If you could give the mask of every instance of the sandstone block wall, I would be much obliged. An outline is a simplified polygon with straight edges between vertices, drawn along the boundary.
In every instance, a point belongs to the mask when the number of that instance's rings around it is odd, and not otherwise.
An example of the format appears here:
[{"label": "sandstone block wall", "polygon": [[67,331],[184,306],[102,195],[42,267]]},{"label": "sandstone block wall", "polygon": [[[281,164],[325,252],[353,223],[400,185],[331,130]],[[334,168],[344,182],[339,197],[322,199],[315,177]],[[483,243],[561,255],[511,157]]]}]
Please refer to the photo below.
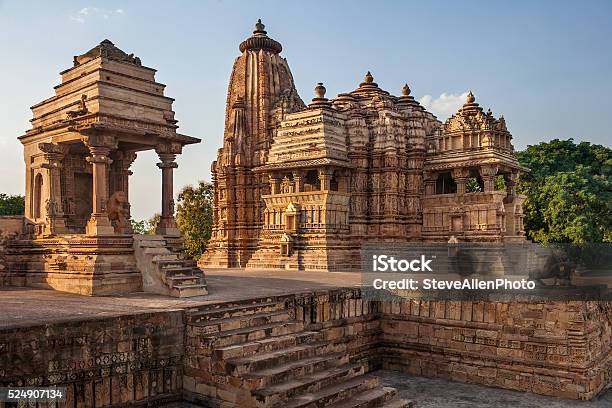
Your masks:
[{"label": "sandstone block wall", "polygon": [[7,258],[7,249],[9,242],[13,237],[21,232],[23,224],[23,216],[0,216],[0,287],[8,285],[10,283],[7,275],[9,271],[9,262]]},{"label": "sandstone block wall", "polygon": [[[215,364],[211,336],[215,331],[242,330],[246,342],[251,333],[258,335],[261,325],[273,327],[273,336],[285,336],[306,331],[332,350],[344,350],[351,363],[364,362],[367,371],[384,368],[415,374],[574,399],[590,399],[612,384],[612,302],[566,301],[521,303],[517,302],[424,301],[380,302],[363,299],[359,289],[340,289],[209,305],[203,312],[199,308],[61,323],[28,327],[8,327],[0,330],[0,386],[59,385],[68,387],[68,406],[105,406],[131,403],[153,405],[181,399],[188,395],[195,400],[211,401],[210,397],[225,401],[236,397],[236,389],[248,394],[248,389]],[[221,357],[230,357],[249,351],[230,347],[237,336],[231,336]]]},{"label": "sandstone block wall", "polygon": [[612,378],[612,302],[568,301],[520,303],[453,301],[405,301],[382,304],[381,322],[383,335],[379,348],[384,367],[422,376],[440,377],[458,381],[506,388],[574,399],[590,399],[610,385]]},{"label": "sandstone block wall", "polygon": [[183,323],[181,310],[171,312],[138,314],[129,316],[63,323],[32,327],[18,327],[6,328],[0,331],[0,386],[67,386],[67,399],[63,407],[82,407],[136,404],[153,405],[180,400],[182,392]]}]

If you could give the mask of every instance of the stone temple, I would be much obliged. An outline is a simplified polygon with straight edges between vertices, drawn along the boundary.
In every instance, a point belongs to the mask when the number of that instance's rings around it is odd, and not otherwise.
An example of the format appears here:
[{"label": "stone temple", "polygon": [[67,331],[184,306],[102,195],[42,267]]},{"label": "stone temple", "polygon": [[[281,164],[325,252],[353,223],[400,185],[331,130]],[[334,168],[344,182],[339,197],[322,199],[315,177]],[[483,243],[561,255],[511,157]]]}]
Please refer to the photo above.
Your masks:
[{"label": "stone temple", "polygon": [[[234,63],[228,90],[223,145],[212,168],[215,191],[214,230],[201,266],[325,270],[347,270],[359,267],[359,250],[365,242],[446,242],[452,237],[461,242],[478,241],[503,242],[524,240],[521,205],[524,198],[516,194],[514,186],[520,172],[526,170],[517,162],[504,117],[495,118],[490,111],[484,112],[471,92],[458,112],[443,123],[416,102],[407,84],[397,97],[379,87],[369,72],[355,90],[327,100],[324,86],[320,82],[315,88],[315,98],[306,106],[298,95],[287,61],[280,56],[282,45],[268,36],[262,23],[258,23],[253,35],[240,44],[241,54]],[[504,178],[505,191],[496,190],[496,177]],[[478,187],[476,192],[466,191],[466,183],[471,179]]]},{"label": "stone temple", "polygon": [[[260,21],[253,35],[242,42],[230,80],[223,147],[212,167],[215,189],[213,238],[199,265],[207,267],[207,282],[194,260],[185,257],[174,217],[172,178],[181,149],[200,140],[178,133],[171,102],[152,70],[107,40],[74,59],[74,66],[64,71],[54,96],[33,107],[32,127],[23,137],[26,185],[25,216],[0,218],[0,387],[64,387],[65,401],[18,406],[83,407],[334,408],[419,408],[427,391],[399,389],[421,376],[579,400],[592,400],[612,386],[612,301],[599,299],[561,300],[486,297],[462,300],[413,297],[389,300],[368,296],[359,272],[327,273],[333,269],[347,270],[359,267],[360,247],[371,242],[488,242],[493,247],[509,242],[524,242],[520,196],[513,190],[520,168],[504,120],[482,110],[471,93],[458,113],[443,123],[422,108],[405,85],[398,97],[379,88],[370,72],[354,91],[327,100],[322,83],[315,87],[315,98],[306,106],[299,97],[279,43],[268,37]],[[161,218],[155,235],[134,235],[130,224],[130,163],[144,150],[155,150],[160,159],[162,189]],[[520,392],[487,406],[524,405]],[[475,396],[467,392],[461,406],[474,406]],[[477,393],[491,399],[503,392],[483,390]],[[394,373],[396,382],[385,381],[384,373]],[[18,405],[0,402],[0,408]],[[444,386],[434,393],[445,396]]]},{"label": "stone temple", "polygon": [[[173,170],[177,167],[176,157],[187,144],[199,143],[199,139],[177,133],[177,125],[172,108],[173,99],[164,95],[164,85],[155,81],[155,70],[144,66],[138,57],[123,52],[107,39],[88,52],[74,57],[73,66],[61,73],[62,83],[55,87],[55,95],[33,106],[32,128],[19,138],[23,145],[26,171],[25,217],[26,223],[25,234],[13,245],[11,271],[4,279],[10,284],[44,287],[90,295],[134,292],[142,289],[180,296],[206,293],[203,274],[180,252],[181,240],[174,216]],[[133,238],[128,197],[130,168],[138,152],[155,149],[160,159],[162,189],[161,216],[156,236]]]}]

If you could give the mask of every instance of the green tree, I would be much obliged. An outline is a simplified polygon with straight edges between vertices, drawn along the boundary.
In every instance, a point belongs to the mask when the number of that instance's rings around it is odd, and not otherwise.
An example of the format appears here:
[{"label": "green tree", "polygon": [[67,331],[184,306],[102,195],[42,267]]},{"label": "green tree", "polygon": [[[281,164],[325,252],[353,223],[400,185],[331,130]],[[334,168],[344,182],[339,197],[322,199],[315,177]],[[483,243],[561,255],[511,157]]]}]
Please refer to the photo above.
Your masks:
[{"label": "green tree", "polygon": [[522,175],[517,187],[518,192],[527,196],[523,209],[525,229],[529,238],[541,243],[587,243],[612,242],[612,150],[604,146],[582,142],[576,145],[572,139],[564,140],[554,140],[532,146],[517,154],[520,162],[532,171]]},{"label": "green tree", "polygon": [[476,177],[471,177],[466,180],[465,189],[467,193],[477,192],[481,192],[482,190],[480,186]]},{"label": "green tree", "polygon": [[18,195],[8,195],[4,193],[0,193],[0,216],[19,215],[23,215],[25,207],[25,200],[24,196]]},{"label": "green tree", "polygon": [[146,230],[147,226],[146,225],[146,221],[142,220],[136,221],[138,220],[131,219],[131,224],[134,234],[146,234]]},{"label": "green tree", "polygon": [[178,195],[177,214],[177,223],[184,240],[185,252],[196,259],[198,259],[204,251],[207,243],[211,236],[213,217],[213,187],[211,183],[199,181],[197,186],[186,185]]},{"label": "green tree", "polygon": [[131,220],[132,227],[135,234],[151,235],[155,234],[155,231],[160,218],[161,217],[159,213],[155,213],[152,217],[147,220]]},{"label": "green tree", "polygon": [[156,212],[153,216],[148,219],[145,223],[145,233],[151,235],[152,235],[156,234],[156,230],[161,218],[161,214]]}]

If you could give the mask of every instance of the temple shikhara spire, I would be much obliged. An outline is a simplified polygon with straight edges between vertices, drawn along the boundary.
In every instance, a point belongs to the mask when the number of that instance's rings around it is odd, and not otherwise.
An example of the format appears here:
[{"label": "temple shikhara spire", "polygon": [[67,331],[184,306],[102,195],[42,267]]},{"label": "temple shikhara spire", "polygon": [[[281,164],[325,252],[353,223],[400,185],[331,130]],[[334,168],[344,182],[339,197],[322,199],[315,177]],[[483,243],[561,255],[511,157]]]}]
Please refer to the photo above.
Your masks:
[{"label": "temple shikhara spire", "polygon": [[316,85],[313,100],[306,107],[298,95],[286,60],[280,56],[281,45],[267,36],[264,25],[259,20],[252,35],[240,44],[241,55],[236,59],[229,83],[224,143],[212,168],[215,191],[214,228],[207,252],[200,261],[200,266],[340,270],[360,267],[359,252],[362,244],[372,241],[407,242],[411,241],[444,242],[450,240],[499,242],[524,239],[521,204],[524,198],[517,195],[514,186],[519,172],[525,170],[518,164],[504,119],[482,111],[472,91],[458,112],[444,123],[428,112],[414,98],[407,83],[402,87],[400,96],[395,96],[379,87],[369,70],[356,90],[328,99],[322,82]]}]

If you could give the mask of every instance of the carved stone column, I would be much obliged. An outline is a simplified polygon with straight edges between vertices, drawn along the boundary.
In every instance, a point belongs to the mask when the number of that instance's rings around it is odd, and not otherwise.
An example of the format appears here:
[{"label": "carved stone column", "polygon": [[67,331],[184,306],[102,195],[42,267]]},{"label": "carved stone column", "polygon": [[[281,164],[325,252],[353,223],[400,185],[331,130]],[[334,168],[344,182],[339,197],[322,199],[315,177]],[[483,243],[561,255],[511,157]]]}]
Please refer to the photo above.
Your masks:
[{"label": "carved stone column", "polygon": [[269,178],[271,195],[274,195],[279,193],[280,179],[272,175],[271,174]]},{"label": "carved stone column", "polygon": [[457,190],[457,194],[463,194],[465,193],[466,183],[469,175],[469,171],[467,169],[461,168],[454,168],[452,172],[453,179],[456,184]]},{"label": "carved stone column", "polygon": [[92,213],[86,227],[86,233],[89,235],[110,235],[114,234],[114,229],[108,217],[106,206],[109,197],[108,174],[109,165],[113,162],[109,156],[110,152],[116,147],[116,141],[113,137],[97,136],[89,136],[83,139],[91,154],[86,160],[92,164],[93,187],[92,192]]},{"label": "carved stone column", "polygon": [[492,165],[482,165],[479,170],[481,176],[483,180],[484,188],[484,192],[494,192],[494,184],[495,176],[498,171],[498,166]]},{"label": "carved stone column", "polygon": [[114,185],[114,191],[123,191],[128,198],[129,196],[129,177],[133,174],[130,168],[137,156],[135,152],[129,151],[117,151],[114,157],[115,176]]},{"label": "carved stone column", "polygon": [[303,188],[302,175],[304,174],[300,171],[295,171],[293,172],[294,192],[302,192]]},{"label": "carved stone column", "polygon": [[516,196],[516,182],[518,177],[518,173],[509,173],[505,178],[506,187],[507,193],[508,196],[512,197]]},{"label": "carved stone column", "polygon": [[180,153],[180,145],[167,144],[157,146],[156,150],[161,162],[156,164],[162,171],[162,209],[159,223],[156,229],[156,234],[170,236],[180,236],[174,215],[174,209],[175,205],[173,195],[173,170],[179,166],[175,161],[177,153]]},{"label": "carved stone column", "polygon": [[46,222],[44,229],[44,234],[49,235],[67,233],[66,229],[65,216],[62,204],[63,201],[61,187],[61,173],[62,161],[66,151],[66,147],[51,143],[39,143],[39,149],[44,153],[41,168],[46,169],[46,181],[42,184],[47,186],[47,200],[45,204]]},{"label": "carved stone column", "polygon": [[319,170],[320,189],[323,191],[330,190],[331,186],[331,179],[332,175],[330,171],[326,169],[324,170]]},{"label": "carved stone column", "polygon": [[428,196],[433,195],[435,194],[436,182],[436,174],[431,172],[424,172],[423,175],[423,180],[425,187],[425,195]]}]

